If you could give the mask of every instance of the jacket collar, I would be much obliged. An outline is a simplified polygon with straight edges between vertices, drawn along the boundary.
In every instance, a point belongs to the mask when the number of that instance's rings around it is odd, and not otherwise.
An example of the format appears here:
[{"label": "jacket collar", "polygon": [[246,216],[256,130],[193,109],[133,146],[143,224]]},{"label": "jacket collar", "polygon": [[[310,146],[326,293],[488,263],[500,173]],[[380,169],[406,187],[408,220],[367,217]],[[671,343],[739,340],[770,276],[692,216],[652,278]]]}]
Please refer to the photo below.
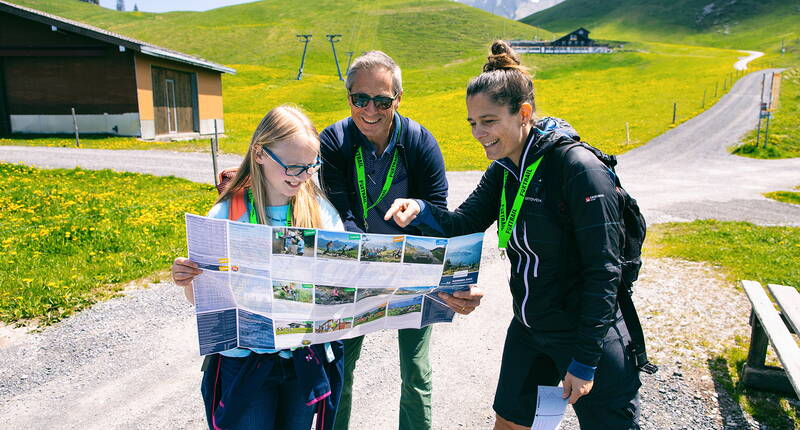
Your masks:
[{"label": "jacket collar", "polygon": [[[385,154],[391,154],[395,147],[403,147],[403,141],[406,134],[405,129],[407,125],[404,121],[404,119],[399,113],[395,112],[394,114],[392,127],[390,131],[390,139],[388,144],[382,155]],[[356,147],[362,147],[365,153],[371,153],[375,151],[375,146],[370,142],[368,140],[358,128],[350,116],[350,122],[358,138],[359,139],[355,139]],[[400,133],[398,133],[398,125],[400,125]]]},{"label": "jacket collar", "polygon": [[565,121],[561,119],[552,117],[546,117],[536,122],[536,126],[532,127],[524,145],[519,167],[508,157],[498,160],[497,163],[507,170],[519,181],[522,173],[529,165],[533,163],[541,157],[554,146],[559,143],[565,138],[579,142],[580,138],[576,131]]}]

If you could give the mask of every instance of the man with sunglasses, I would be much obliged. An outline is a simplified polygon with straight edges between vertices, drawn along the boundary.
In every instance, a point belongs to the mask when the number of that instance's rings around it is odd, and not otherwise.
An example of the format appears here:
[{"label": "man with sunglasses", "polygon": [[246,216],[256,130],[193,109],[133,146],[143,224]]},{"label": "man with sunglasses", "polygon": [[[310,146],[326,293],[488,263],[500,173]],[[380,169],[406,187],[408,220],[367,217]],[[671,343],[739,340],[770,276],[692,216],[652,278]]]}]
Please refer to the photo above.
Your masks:
[{"label": "man with sunglasses", "polygon": [[[400,228],[393,220],[385,221],[383,216],[396,198],[413,198],[422,199],[446,209],[448,188],[443,158],[437,142],[431,134],[416,122],[400,115],[397,111],[403,92],[400,68],[387,54],[372,50],[355,59],[348,73],[346,83],[351,116],[328,127],[320,134],[322,155],[321,180],[329,199],[337,209],[348,231],[388,234],[421,234],[416,228]],[[428,354],[431,330],[430,326],[420,329],[403,329],[398,332],[401,377],[402,381],[399,414],[399,428],[419,430],[431,428],[431,369]],[[345,340],[345,380],[337,413],[335,429],[348,429],[352,397],[353,371],[359,357],[364,336]],[[451,308],[462,314],[468,314],[478,305],[483,294],[476,287],[469,291],[442,298]]]}]

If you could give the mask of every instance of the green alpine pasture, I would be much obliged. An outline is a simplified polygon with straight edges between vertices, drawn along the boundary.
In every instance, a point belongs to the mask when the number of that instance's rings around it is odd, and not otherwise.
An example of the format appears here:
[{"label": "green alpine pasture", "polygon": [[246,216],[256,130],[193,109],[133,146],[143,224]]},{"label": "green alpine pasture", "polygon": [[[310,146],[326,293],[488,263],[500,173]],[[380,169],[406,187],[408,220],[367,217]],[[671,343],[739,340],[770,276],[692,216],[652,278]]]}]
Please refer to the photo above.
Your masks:
[{"label": "green alpine pasture", "polygon": [[0,322],[7,323],[35,319],[44,324],[55,322],[117,291],[123,283],[141,278],[168,267],[175,256],[185,254],[186,247],[183,217],[185,212],[205,213],[214,201],[216,193],[211,186],[198,184],[182,179],[103,170],[99,171],[76,169],[43,170],[20,165],[0,164],[0,208],[0,248],[4,256],[0,264]]},{"label": "green alpine pasture", "polygon": [[741,144],[733,150],[734,154],[749,157],[766,159],[800,157],[800,111],[800,68],[795,67],[782,72],[781,83],[781,92],[778,107],[769,123],[768,129],[766,120],[762,120],[760,132],[754,130],[748,133]]},{"label": "green alpine pasture", "polygon": [[[487,164],[481,147],[474,141],[467,126],[464,90],[469,79],[479,73],[492,39],[552,38],[557,35],[450,1],[440,0],[382,0],[370,2],[324,0],[312,3],[271,0],[216,9],[205,12],[175,12],[160,14],[114,11],[75,1],[18,0],[18,3],[231,66],[238,74],[223,76],[225,119],[228,138],[221,140],[222,151],[242,154],[258,121],[269,108],[284,103],[295,103],[306,110],[319,129],[349,115],[343,83],[338,79],[331,48],[324,34],[343,34],[336,46],[342,70],[348,65],[345,53],[381,49],[396,59],[404,70],[404,94],[400,112],[419,121],[434,134],[441,144],[448,170],[483,169]],[[732,83],[732,65],[741,54],[733,50],[662,43],[626,43],[623,51],[612,54],[547,56],[523,54],[523,60],[535,76],[539,114],[561,116],[573,124],[584,139],[610,153],[620,153],[640,145],[672,127],[673,103],[678,103],[676,123],[687,120],[715,102]],[[149,143],[130,138],[84,139],[81,146],[98,148],[207,150],[209,142]],[[0,140],[0,144],[75,145],[71,136],[28,139],[19,135]],[[302,81],[295,81],[303,46],[294,35],[313,33]]]},{"label": "green alpine pasture", "polygon": [[[736,49],[758,50],[771,54],[779,54],[782,40],[786,50],[788,63],[796,62],[800,49],[800,15],[796,2],[781,0],[744,0],[717,2],[702,0],[566,0],[560,4],[524,18],[520,21],[555,32],[568,32],[580,27],[590,30],[592,38],[612,40],[639,40]],[[782,64],[780,56],[768,59],[775,64]]]}]

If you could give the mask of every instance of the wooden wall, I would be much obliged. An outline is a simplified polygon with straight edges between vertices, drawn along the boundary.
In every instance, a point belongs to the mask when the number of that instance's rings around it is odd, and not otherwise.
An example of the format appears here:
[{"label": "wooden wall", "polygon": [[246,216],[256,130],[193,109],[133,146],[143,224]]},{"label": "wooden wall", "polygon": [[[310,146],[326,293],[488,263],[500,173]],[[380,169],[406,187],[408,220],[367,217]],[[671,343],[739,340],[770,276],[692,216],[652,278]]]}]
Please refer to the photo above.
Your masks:
[{"label": "wooden wall", "polygon": [[117,46],[108,44],[86,37],[60,31],[52,31],[50,26],[23,19],[0,12],[0,47],[6,91],[7,115],[67,115],[73,106],[79,114],[115,114],[138,112],[133,54],[129,52],[120,52]]},{"label": "wooden wall", "polygon": [[7,108],[5,84],[4,73],[4,61],[3,57],[0,57],[0,135],[8,134],[11,132],[11,128],[10,119],[8,115]]}]

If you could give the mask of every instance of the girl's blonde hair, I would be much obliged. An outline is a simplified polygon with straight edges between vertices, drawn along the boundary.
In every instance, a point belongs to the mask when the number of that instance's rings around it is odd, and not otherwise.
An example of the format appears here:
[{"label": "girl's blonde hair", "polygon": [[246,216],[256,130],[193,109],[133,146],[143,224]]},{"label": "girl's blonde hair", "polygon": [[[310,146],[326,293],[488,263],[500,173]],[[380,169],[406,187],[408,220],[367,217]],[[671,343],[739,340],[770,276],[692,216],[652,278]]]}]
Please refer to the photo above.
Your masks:
[{"label": "girl's blonde hair", "polygon": [[[267,191],[265,185],[265,179],[260,165],[255,161],[255,154],[261,151],[265,147],[269,148],[277,142],[284,141],[298,135],[304,135],[310,138],[315,152],[319,155],[319,136],[317,131],[310,120],[299,108],[289,105],[281,105],[270,110],[261,121],[254,133],[247,152],[233,181],[217,199],[217,203],[233,198],[234,193],[250,188],[253,194],[258,222],[264,225],[266,218],[265,207],[267,200]],[[324,193],[313,180],[309,179],[304,182],[297,194],[290,199],[292,225],[297,227],[312,228],[323,228],[321,220],[319,200],[325,198]],[[277,166],[273,168],[281,169],[283,167]]]}]

